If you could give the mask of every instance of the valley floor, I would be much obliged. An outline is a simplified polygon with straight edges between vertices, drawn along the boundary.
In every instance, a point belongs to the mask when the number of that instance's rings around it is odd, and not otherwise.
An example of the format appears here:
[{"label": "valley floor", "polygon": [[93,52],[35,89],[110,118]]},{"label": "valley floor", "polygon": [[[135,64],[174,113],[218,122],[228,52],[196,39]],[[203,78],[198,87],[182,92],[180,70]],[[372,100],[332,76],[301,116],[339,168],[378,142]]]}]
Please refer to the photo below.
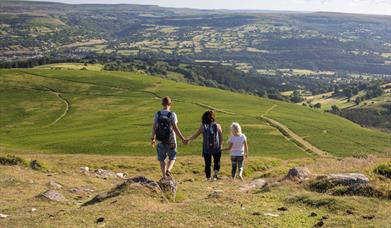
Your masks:
[{"label": "valley floor", "polygon": [[[161,177],[158,164],[155,157],[129,156],[71,155],[24,154],[19,156],[26,162],[37,160],[47,171],[36,171],[25,165],[8,166],[0,165],[0,213],[9,217],[0,219],[0,227],[94,227],[98,226],[115,227],[123,226],[134,227],[283,227],[312,227],[322,221],[326,227],[387,227],[391,222],[391,200],[358,196],[336,196],[309,191],[304,182],[281,181],[291,167],[304,166],[315,174],[358,172],[366,174],[374,186],[386,190],[391,190],[391,180],[372,172],[378,164],[391,161],[391,159],[372,156],[365,158],[313,158],[282,160],[276,158],[250,157],[245,166],[245,182],[233,181],[228,177],[230,172],[230,161],[228,155],[223,155],[222,166],[222,179],[214,182],[206,181],[203,174],[203,162],[201,156],[179,156],[173,172],[178,184],[176,201],[164,202],[157,195],[138,185],[129,188],[124,194],[90,206],[80,206],[96,195],[107,191],[124,181],[119,178],[98,178],[92,172],[98,168],[115,172],[127,172],[127,177],[144,176],[156,181]],[[54,187],[51,180],[63,186],[56,190],[68,200],[63,203],[46,201],[36,196]],[[268,182],[268,187],[247,192],[239,191],[240,187],[257,178],[262,178]],[[92,171],[87,174],[80,171],[80,167],[88,167]],[[0,157],[5,157],[4,152]],[[97,222],[99,217],[101,222]]]}]

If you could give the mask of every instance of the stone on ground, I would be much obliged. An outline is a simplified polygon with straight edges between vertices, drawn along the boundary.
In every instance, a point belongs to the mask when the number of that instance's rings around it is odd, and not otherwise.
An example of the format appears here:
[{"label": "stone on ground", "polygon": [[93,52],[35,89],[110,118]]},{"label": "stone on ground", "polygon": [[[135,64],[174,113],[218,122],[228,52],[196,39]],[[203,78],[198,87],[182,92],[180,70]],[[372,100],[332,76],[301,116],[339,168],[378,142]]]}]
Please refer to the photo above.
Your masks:
[{"label": "stone on ground", "polygon": [[40,162],[37,160],[32,160],[30,163],[30,165],[31,169],[41,171],[46,171],[46,169],[44,165]]},{"label": "stone on ground", "polygon": [[161,190],[167,195],[168,195],[174,199],[175,199],[176,195],[177,187],[177,182],[171,177],[167,178],[163,178],[159,180],[158,184]]},{"label": "stone on ground", "polygon": [[54,181],[51,181],[48,183],[49,187],[50,187],[54,189],[61,189],[63,186],[60,184]]},{"label": "stone on ground", "polygon": [[116,174],[114,172],[102,169],[98,169],[96,170],[95,171],[95,176],[99,178],[115,178],[116,176]]},{"label": "stone on ground", "polygon": [[50,201],[63,202],[67,201],[65,197],[60,193],[54,190],[49,190],[39,195],[43,198],[50,200]]},{"label": "stone on ground", "polygon": [[287,178],[291,180],[304,180],[310,178],[312,175],[308,168],[304,167],[295,167],[291,169],[290,169],[286,177]]},{"label": "stone on ground", "polygon": [[254,189],[261,189],[267,186],[267,182],[263,179],[256,179],[248,183],[243,184],[240,188],[239,191],[243,192],[247,192]]},{"label": "stone on ground", "polygon": [[222,197],[224,192],[223,190],[213,190],[208,196],[209,199],[217,199]]}]

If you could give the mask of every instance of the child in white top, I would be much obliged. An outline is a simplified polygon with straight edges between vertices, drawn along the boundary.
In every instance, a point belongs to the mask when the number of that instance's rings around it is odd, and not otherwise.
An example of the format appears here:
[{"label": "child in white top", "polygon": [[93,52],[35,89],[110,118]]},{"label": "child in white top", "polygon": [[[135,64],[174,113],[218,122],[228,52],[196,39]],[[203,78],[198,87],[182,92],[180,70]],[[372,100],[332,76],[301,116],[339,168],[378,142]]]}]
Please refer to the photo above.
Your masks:
[{"label": "child in white top", "polygon": [[228,142],[228,148],[225,148],[221,150],[223,151],[230,150],[231,152],[232,170],[232,178],[235,179],[236,171],[238,168],[238,175],[239,179],[243,181],[243,179],[242,174],[243,176],[244,157],[247,158],[248,156],[248,147],[246,135],[242,134],[241,126],[237,123],[235,122],[231,124],[231,134],[230,138]]}]

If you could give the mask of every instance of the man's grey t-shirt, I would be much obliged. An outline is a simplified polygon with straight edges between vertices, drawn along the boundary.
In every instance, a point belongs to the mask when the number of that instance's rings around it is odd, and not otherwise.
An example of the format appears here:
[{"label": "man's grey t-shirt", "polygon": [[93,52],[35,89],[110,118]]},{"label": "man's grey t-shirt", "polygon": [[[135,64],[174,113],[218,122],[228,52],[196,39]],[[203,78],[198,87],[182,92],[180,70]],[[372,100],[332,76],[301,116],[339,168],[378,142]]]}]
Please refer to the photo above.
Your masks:
[{"label": "man's grey t-shirt", "polygon": [[[166,115],[170,112],[171,112],[171,118],[170,116],[171,123],[171,127],[175,124],[179,123],[178,122],[177,116],[174,112],[169,111],[165,109],[164,109],[160,110],[160,111],[162,115]],[[154,115],[154,125],[156,129],[157,126],[158,116],[158,112],[157,111]],[[173,135],[175,144],[177,143],[175,131],[173,131]]]}]

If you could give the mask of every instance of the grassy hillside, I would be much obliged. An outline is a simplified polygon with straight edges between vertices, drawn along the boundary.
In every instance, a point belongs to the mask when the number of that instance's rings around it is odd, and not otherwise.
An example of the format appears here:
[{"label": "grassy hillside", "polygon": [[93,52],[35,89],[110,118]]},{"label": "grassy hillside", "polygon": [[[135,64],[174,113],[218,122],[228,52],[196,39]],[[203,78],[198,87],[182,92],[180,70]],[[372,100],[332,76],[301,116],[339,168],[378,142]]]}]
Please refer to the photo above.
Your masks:
[{"label": "grassy hillside", "polygon": [[[99,227],[105,225],[109,227],[280,227],[312,227],[320,221],[322,216],[328,215],[328,219],[324,220],[324,227],[389,227],[390,221],[391,201],[372,197],[352,196],[337,196],[309,191],[304,185],[286,181],[274,182],[287,173],[289,167],[305,165],[314,173],[353,172],[362,172],[369,176],[373,184],[386,190],[391,188],[391,179],[385,180],[373,172],[377,164],[385,161],[372,157],[365,159],[344,158],[339,160],[331,159],[299,159],[287,161],[273,158],[250,157],[245,167],[245,182],[233,182],[227,178],[214,182],[204,181],[202,157],[182,156],[174,168],[174,175],[179,183],[176,202],[163,203],[158,194],[154,194],[139,185],[133,185],[121,195],[91,206],[81,207],[79,206],[98,194],[108,191],[124,181],[117,178],[102,179],[92,174],[86,175],[80,174],[79,167],[88,166],[92,171],[99,168],[107,169],[117,172],[127,172],[130,177],[144,175],[153,180],[160,178],[158,165],[154,157],[140,159],[134,156],[64,155],[29,154],[20,156],[27,161],[35,159],[47,165],[50,172],[34,171],[27,167],[19,166],[0,166],[0,212],[10,217],[0,220],[1,227]],[[62,189],[56,190],[69,201],[65,203],[49,202],[36,196],[50,188],[50,180],[63,185]],[[269,187],[264,189],[256,189],[247,193],[239,191],[242,185],[259,176],[268,176]],[[228,176],[230,171],[230,161],[226,155],[222,160],[222,176]],[[101,217],[105,219],[104,224],[95,222]],[[278,211],[279,207],[286,207],[288,211]],[[374,216],[373,219],[365,219],[364,216]]]},{"label": "grassy hillside", "polygon": [[[210,106],[220,111],[217,116],[227,138],[229,125],[233,120],[241,123],[250,143],[250,154],[283,158],[305,157],[309,155],[283,136],[278,130],[268,125],[260,116],[265,115],[286,125],[293,131],[321,149],[338,156],[347,156],[365,153],[389,154],[391,149],[391,135],[363,128],[339,117],[292,104],[264,99],[258,97],[185,84],[135,73],[82,71],[78,70],[13,69],[15,70],[0,70],[0,149],[7,151],[29,151],[61,153],[85,153],[141,155],[156,155],[148,144],[153,113],[160,108],[160,101],[158,97],[168,95],[174,98],[174,110],[178,115],[181,128],[187,136],[197,129],[201,114]],[[181,154],[200,154],[200,140],[189,146],[180,146],[179,150]]]}]

